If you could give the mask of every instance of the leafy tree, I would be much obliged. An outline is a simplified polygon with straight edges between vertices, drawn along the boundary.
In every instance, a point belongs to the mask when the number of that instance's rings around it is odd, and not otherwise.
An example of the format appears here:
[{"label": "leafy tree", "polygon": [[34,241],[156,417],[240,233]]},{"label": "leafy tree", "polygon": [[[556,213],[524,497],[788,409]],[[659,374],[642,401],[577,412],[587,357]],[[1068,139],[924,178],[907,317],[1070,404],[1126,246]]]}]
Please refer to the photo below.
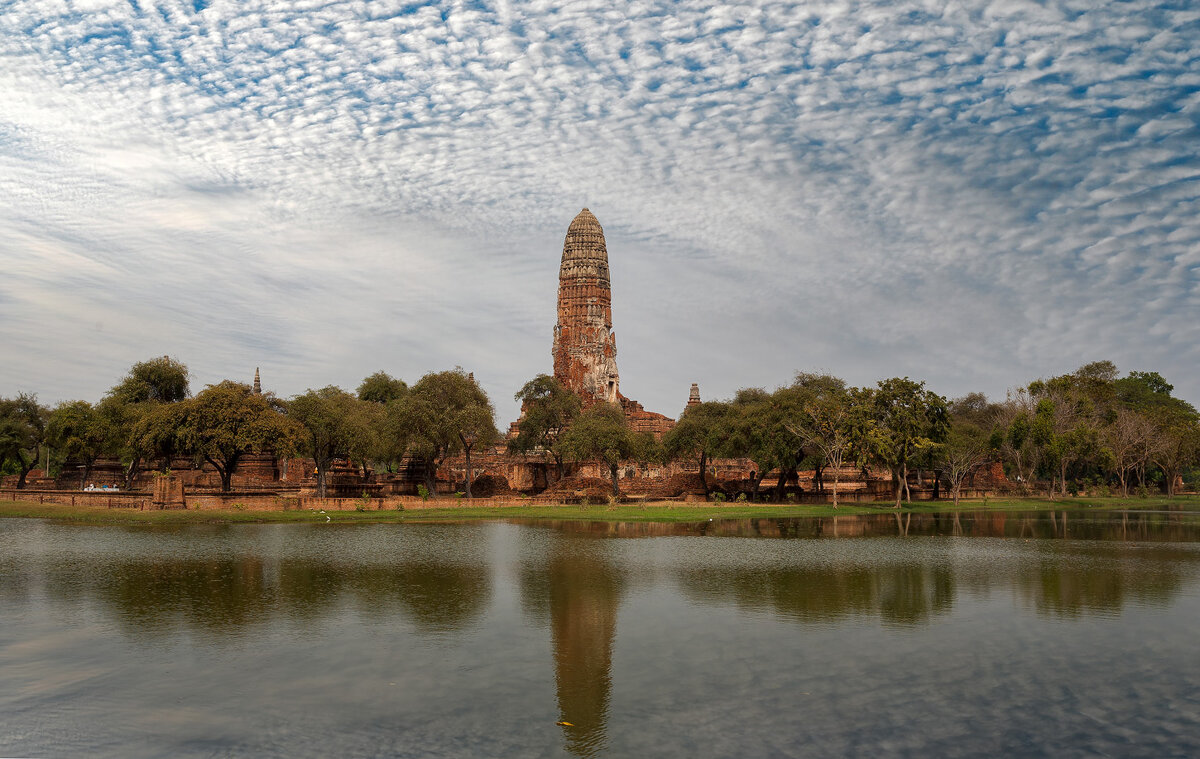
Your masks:
[{"label": "leafy tree", "polygon": [[335,458],[343,457],[361,460],[372,450],[373,418],[379,413],[376,405],[359,399],[338,387],[329,386],[318,390],[308,390],[305,394],[294,397],[287,405],[288,416],[303,426],[306,432],[301,450],[313,457],[317,470],[317,495],[322,498],[326,496],[328,471]]},{"label": "leafy tree", "polygon": [[834,508],[838,509],[838,488],[841,468],[849,461],[858,461],[865,454],[863,443],[869,438],[862,432],[870,416],[869,406],[871,395],[856,388],[847,389],[843,386],[828,386],[821,391],[813,393],[804,408],[805,413],[799,420],[788,423],[788,429],[816,451],[821,459],[820,466],[833,469],[832,503]]},{"label": "leafy tree", "polygon": [[427,488],[434,493],[436,471],[448,456],[461,452],[465,453],[467,471],[466,494],[470,499],[473,474],[471,455],[476,446],[492,444],[499,436],[494,423],[494,410],[486,394],[472,376],[459,367],[453,370],[427,374],[406,395],[395,401],[395,412],[411,440],[415,456],[424,461]]},{"label": "leafy tree", "polygon": [[803,445],[787,427],[788,422],[793,422],[803,414],[803,403],[808,396],[804,390],[796,386],[777,389],[773,394],[757,388],[740,389],[729,405],[730,412],[720,420],[721,456],[749,458],[757,467],[752,489],[752,498],[756,501],[762,480],[772,471],[778,471],[775,499],[780,501],[787,479],[795,474],[800,463],[804,458]]},{"label": "leafy tree", "polygon": [[664,455],[671,460],[687,457],[698,457],[698,465],[702,484],[706,497],[709,491],[707,476],[707,464],[710,459],[718,456],[722,448],[725,421],[731,411],[729,403],[709,401],[686,409],[679,421],[664,437],[662,442]]},{"label": "leafy tree", "polygon": [[119,459],[124,467],[124,484],[126,489],[131,488],[145,461],[169,448],[161,435],[146,436],[142,433],[154,426],[151,417],[160,421],[162,416],[156,413],[159,406],[177,403],[189,395],[189,373],[185,365],[166,356],[134,364],[124,379],[110,390],[97,406],[111,430],[110,446],[106,453]]},{"label": "leafy tree", "polygon": [[125,404],[137,404],[149,402],[170,403],[181,401],[189,396],[189,371],[184,364],[167,356],[163,356],[134,364],[124,379],[109,391],[107,396]]},{"label": "leafy tree", "polygon": [[987,461],[990,451],[988,436],[982,428],[973,422],[956,420],[951,426],[945,441],[937,447],[937,455],[942,471],[949,481],[955,506],[958,507],[962,486],[974,470]]},{"label": "leafy tree", "polygon": [[402,380],[394,378],[381,370],[363,379],[357,390],[357,396],[359,400],[381,404],[386,404],[403,396],[408,390],[407,384]]},{"label": "leafy tree", "polygon": [[581,413],[563,436],[562,444],[565,455],[577,462],[601,460],[609,466],[613,497],[619,497],[618,468],[621,462],[644,456],[645,439],[634,434],[627,424],[621,409],[612,403],[597,403]]},{"label": "leafy tree", "polygon": [[528,382],[514,395],[514,399],[521,402],[522,413],[517,425],[517,436],[508,442],[508,449],[515,453],[527,453],[541,449],[554,460],[559,479],[564,476],[564,455],[562,440],[565,431],[581,412],[581,399],[550,375],[540,374]]},{"label": "leafy tree", "polygon": [[47,428],[50,411],[37,401],[36,395],[21,393],[14,399],[0,399],[0,473],[7,461],[15,461],[18,473],[17,489],[25,488],[27,475],[37,464],[47,440]]},{"label": "leafy tree", "polygon": [[250,451],[256,453],[270,449],[281,455],[293,453],[304,436],[303,427],[280,412],[273,397],[268,394],[256,394],[248,384],[229,381],[209,386],[194,397],[179,403],[176,436],[182,450],[197,456],[214,466],[220,475],[223,492],[231,491],[231,478],[241,457]]},{"label": "leafy tree", "polygon": [[1129,477],[1152,456],[1154,439],[1156,430],[1154,424],[1144,413],[1123,407],[1117,409],[1114,421],[1103,429],[1104,452],[1111,469],[1118,479],[1123,497],[1128,497]]},{"label": "leafy tree", "polygon": [[103,415],[91,404],[85,401],[75,401],[61,404],[50,413],[47,428],[47,437],[53,448],[68,460],[78,461],[82,467],[81,490],[86,485],[97,458],[104,453],[111,440],[111,429]]},{"label": "leafy tree", "polygon": [[907,477],[909,464],[915,453],[943,440],[946,434],[948,422],[945,399],[930,391],[924,390],[924,382],[916,382],[904,377],[880,381],[871,398],[874,423],[867,444],[873,456],[891,472],[895,488],[895,507],[900,508],[902,494],[909,499]]}]

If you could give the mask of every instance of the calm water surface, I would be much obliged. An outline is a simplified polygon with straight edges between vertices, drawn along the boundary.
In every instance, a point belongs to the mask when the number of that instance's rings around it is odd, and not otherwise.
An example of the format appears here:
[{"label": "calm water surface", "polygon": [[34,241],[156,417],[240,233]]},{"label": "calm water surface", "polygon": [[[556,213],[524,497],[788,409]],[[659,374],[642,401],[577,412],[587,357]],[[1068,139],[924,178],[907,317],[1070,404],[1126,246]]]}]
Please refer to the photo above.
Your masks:
[{"label": "calm water surface", "polygon": [[731,521],[689,525],[476,523],[459,525],[254,525],[135,528],[74,526],[27,520],[0,520],[0,756],[778,756],[1200,756],[1200,522],[1179,513],[933,516]]}]

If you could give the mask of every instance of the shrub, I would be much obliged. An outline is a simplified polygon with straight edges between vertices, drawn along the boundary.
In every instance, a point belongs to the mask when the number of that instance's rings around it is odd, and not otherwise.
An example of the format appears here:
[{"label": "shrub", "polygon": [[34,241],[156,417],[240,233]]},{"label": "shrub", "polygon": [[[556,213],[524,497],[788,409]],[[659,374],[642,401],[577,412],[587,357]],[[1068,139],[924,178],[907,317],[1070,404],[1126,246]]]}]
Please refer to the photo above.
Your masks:
[{"label": "shrub", "polygon": [[718,503],[722,503],[726,501],[726,496],[724,492],[718,491],[714,491],[711,495],[713,501]]},{"label": "shrub", "polygon": [[747,494],[743,492],[744,493],[739,493],[735,500],[735,501],[739,503],[743,503],[747,502],[748,498],[747,499]]},{"label": "shrub", "polygon": [[423,484],[418,484],[417,488],[417,492],[422,501],[428,501],[430,497],[430,492],[427,487]]}]

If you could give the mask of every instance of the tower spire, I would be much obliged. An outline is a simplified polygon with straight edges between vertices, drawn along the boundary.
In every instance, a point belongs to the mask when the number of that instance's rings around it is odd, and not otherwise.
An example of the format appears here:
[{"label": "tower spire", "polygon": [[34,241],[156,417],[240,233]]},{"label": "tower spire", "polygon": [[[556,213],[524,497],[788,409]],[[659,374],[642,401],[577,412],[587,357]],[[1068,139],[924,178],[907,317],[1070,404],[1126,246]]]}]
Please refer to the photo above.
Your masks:
[{"label": "tower spire", "polygon": [[560,267],[558,298],[558,318],[554,331],[553,359],[555,378],[586,401],[616,402],[620,399],[619,378],[615,359],[616,351],[615,335],[612,330],[611,287],[606,246],[603,230],[597,218],[585,207],[570,223],[565,237]]},{"label": "tower spire", "polygon": [[261,385],[259,372],[259,368],[256,367],[254,376],[253,385],[253,393],[257,395],[257,394],[261,394]]}]

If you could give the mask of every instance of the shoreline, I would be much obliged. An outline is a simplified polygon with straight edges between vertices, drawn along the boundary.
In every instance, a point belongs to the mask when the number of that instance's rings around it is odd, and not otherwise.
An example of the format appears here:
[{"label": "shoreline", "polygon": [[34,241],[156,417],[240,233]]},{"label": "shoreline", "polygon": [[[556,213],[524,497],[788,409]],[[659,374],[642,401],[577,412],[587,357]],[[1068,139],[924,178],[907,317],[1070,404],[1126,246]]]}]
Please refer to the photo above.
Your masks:
[{"label": "shoreline", "polygon": [[73,523],[103,525],[155,525],[269,523],[413,523],[502,520],[568,520],[594,522],[702,523],[711,519],[768,519],[846,516],[869,514],[1065,511],[1168,511],[1182,513],[1200,513],[1200,494],[1170,497],[1130,498],[1027,498],[962,500],[956,508],[951,501],[905,503],[899,510],[887,502],[845,504],[836,510],[829,504],[684,503],[667,501],[642,504],[596,505],[525,505],[481,507],[463,504],[429,506],[424,504],[418,509],[374,509],[335,511],[306,510],[260,511],[245,509],[140,510],[121,508],[101,508],[21,501],[0,501],[0,518],[34,518]]}]

